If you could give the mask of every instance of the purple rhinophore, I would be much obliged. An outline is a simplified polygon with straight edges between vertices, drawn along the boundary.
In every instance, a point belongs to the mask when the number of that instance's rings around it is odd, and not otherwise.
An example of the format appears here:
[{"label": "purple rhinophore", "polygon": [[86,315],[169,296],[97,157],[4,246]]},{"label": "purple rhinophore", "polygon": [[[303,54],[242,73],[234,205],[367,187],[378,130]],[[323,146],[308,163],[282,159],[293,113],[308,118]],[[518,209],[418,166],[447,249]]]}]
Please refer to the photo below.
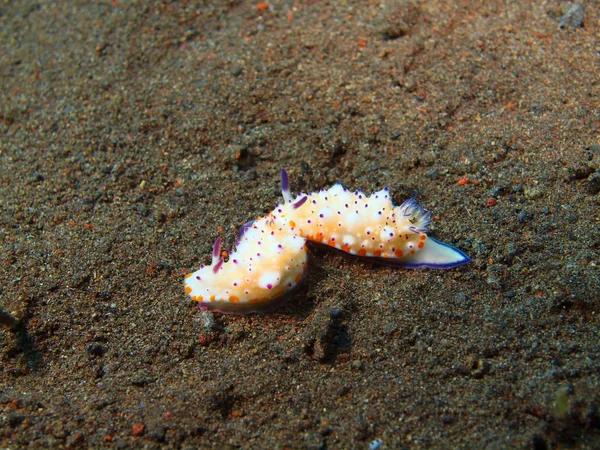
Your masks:
[{"label": "purple rhinophore", "polygon": [[282,169],[281,171],[281,175],[282,183],[281,181],[282,190],[285,191],[289,191],[289,180],[287,172],[285,169]]},{"label": "purple rhinophore", "polygon": [[216,274],[223,264],[224,263],[224,259],[222,258],[221,257],[219,261],[213,268],[213,273],[215,273]]},{"label": "purple rhinophore", "polygon": [[213,259],[215,259],[219,256],[220,252],[221,237],[217,237],[213,247],[213,255],[212,253]]},{"label": "purple rhinophore", "polygon": [[308,197],[306,196],[304,197],[303,197],[295,203],[293,204],[293,208],[296,209],[297,209],[300,207],[307,201]]},{"label": "purple rhinophore", "polygon": [[252,220],[243,225],[238,231],[237,234],[237,239],[241,240],[245,233],[252,228],[253,223],[256,221]]}]

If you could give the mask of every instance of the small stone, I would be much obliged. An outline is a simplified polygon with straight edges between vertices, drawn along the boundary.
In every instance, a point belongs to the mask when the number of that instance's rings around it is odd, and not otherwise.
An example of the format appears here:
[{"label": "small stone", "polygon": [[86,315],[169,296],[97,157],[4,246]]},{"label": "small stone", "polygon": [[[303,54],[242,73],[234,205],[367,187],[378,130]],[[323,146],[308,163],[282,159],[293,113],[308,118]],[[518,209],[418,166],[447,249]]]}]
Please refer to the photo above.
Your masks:
[{"label": "small stone", "polygon": [[144,370],[140,370],[134,375],[130,379],[131,384],[139,387],[143,387],[155,381],[155,377],[148,372]]},{"label": "small stone", "polygon": [[114,441],[114,443],[115,447],[120,450],[122,449],[126,449],[130,448],[130,447],[125,439],[121,438],[119,438]]},{"label": "small stone", "polygon": [[339,308],[330,308],[330,317],[333,319],[338,319],[341,315],[342,314]]},{"label": "small stone", "polygon": [[147,429],[147,436],[151,439],[158,442],[165,442],[166,438],[166,427],[159,423],[149,423]]},{"label": "small stone", "polygon": [[469,296],[462,292],[459,292],[456,296],[456,300],[462,303],[463,303],[469,300]]},{"label": "small stone", "polygon": [[7,421],[9,426],[13,428],[18,426],[19,425],[24,421],[25,417],[24,415],[16,411],[13,411],[7,415]]},{"label": "small stone", "polygon": [[150,213],[150,211],[147,207],[146,205],[140,203],[135,206],[135,209],[138,214],[143,217],[147,217]]},{"label": "small stone", "polygon": [[12,315],[4,310],[0,309],[0,324],[7,326],[9,330],[14,331],[18,329],[20,325],[20,321]]},{"label": "small stone", "polygon": [[375,439],[374,441],[370,442],[369,446],[369,450],[378,450],[383,444],[383,440],[381,439]]},{"label": "small stone", "polygon": [[83,443],[84,439],[84,435],[80,432],[77,432],[67,437],[66,443],[67,448],[73,448]]},{"label": "small stone", "polygon": [[363,366],[361,360],[353,360],[351,364],[354,369],[361,370]]},{"label": "small stone", "polygon": [[135,436],[142,436],[145,430],[145,425],[142,423],[137,423],[133,425],[132,430],[132,434]]},{"label": "small stone", "polygon": [[199,345],[203,346],[207,346],[208,345],[214,340],[214,336],[213,335],[209,333],[210,334],[200,334],[197,339]]},{"label": "small stone", "polygon": [[402,21],[398,21],[398,22],[391,24],[386,25],[380,29],[380,33],[383,40],[394,40],[406,35],[409,33],[409,26]]},{"label": "small stone", "polygon": [[208,311],[202,311],[200,314],[200,320],[204,329],[208,331],[212,330],[215,326],[215,320],[214,315],[212,312]]},{"label": "small stone", "polygon": [[105,350],[102,345],[101,345],[97,343],[91,343],[86,346],[86,351],[89,355],[101,357],[105,354]]},{"label": "small stone", "polygon": [[503,266],[499,264],[491,265],[487,267],[486,271],[488,275],[486,282],[494,289],[502,289],[502,281],[505,276],[505,270]]},{"label": "small stone", "polygon": [[542,196],[542,191],[538,187],[532,186],[527,186],[525,187],[524,188],[524,192],[525,198],[529,199],[530,200],[536,199]]},{"label": "small stone", "polygon": [[525,210],[523,210],[518,214],[517,219],[519,222],[520,223],[524,223],[528,222],[531,218],[531,215]]},{"label": "small stone", "polygon": [[598,170],[591,175],[590,175],[585,184],[585,189],[589,195],[595,195],[599,193],[600,191],[600,170]]},{"label": "small stone", "polygon": [[571,167],[567,168],[564,173],[564,177],[566,181],[570,182],[583,180],[589,177],[593,173],[595,169],[588,165],[577,165],[579,166]]},{"label": "small stone", "polygon": [[436,179],[438,178],[439,174],[439,170],[435,168],[433,168],[429,170],[428,173],[427,173],[430,178],[435,180]]},{"label": "small stone", "polygon": [[396,324],[392,323],[388,324],[389,325],[384,326],[383,330],[382,330],[384,334],[389,335],[390,335],[396,332],[398,328]]},{"label": "small stone", "polygon": [[559,21],[559,25],[561,28],[565,28],[569,27],[574,28],[578,28],[583,26],[584,8],[580,3],[575,3],[570,5],[567,10],[564,14]]}]

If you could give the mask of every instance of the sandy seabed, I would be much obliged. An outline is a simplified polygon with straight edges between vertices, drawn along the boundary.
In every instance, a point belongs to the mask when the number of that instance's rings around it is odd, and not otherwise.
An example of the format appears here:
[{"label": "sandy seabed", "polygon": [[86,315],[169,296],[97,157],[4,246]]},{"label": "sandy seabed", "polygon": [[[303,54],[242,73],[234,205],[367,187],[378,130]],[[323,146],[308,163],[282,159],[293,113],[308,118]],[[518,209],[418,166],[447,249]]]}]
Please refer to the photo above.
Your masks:
[{"label": "sandy seabed", "polygon": [[[22,1],[0,5],[0,309],[0,448],[111,448],[425,448],[600,448],[600,212],[600,17],[596,3],[540,2],[462,1],[215,1],[150,3],[115,0],[95,3]],[[436,216],[431,235],[463,249],[474,262],[452,271],[392,269],[311,248],[306,281],[284,306],[269,314],[230,316],[202,312],[183,292],[183,275],[209,261],[212,243],[218,235],[230,249],[238,226],[271,210],[280,199],[279,171],[287,168],[294,191],[313,191],[337,182],[369,193],[388,185],[397,204],[413,195]]]}]

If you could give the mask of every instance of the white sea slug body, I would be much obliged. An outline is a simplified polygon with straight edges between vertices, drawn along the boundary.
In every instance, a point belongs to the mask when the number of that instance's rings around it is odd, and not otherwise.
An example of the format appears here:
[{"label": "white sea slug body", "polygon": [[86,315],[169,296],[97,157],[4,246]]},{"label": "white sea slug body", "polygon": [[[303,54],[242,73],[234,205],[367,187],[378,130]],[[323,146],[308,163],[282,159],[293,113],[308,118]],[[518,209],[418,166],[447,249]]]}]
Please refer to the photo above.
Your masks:
[{"label": "white sea slug body", "polygon": [[399,206],[393,206],[387,188],[368,196],[359,191],[351,192],[337,184],[327,190],[306,194],[301,193],[294,199],[290,193],[287,173],[282,170],[282,189],[284,202],[267,215],[245,226],[241,233],[236,248],[225,263],[219,256],[220,239],[214,244],[212,264],[186,276],[185,291],[205,309],[234,313],[256,312],[268,309],[279,303],[284,294],[295,287],[305,274],[307,253],[305,244],[307,240],[330,246],[347,253],[397,267],[410,268],[427,267],[448,269],[468,263],[470,259],[460,250],[427,236],[431,215],[412,198]]},{"label": "white sea slug body", "polygon": [[275,217],[271,214],[246,226],[227,262],[220,258],[220,238],[215,242],[211,266],[203,266],[197,271],[186,276],[185,289],[192,299],[198,301],[203,309],[234,313],[258,312],[269,309],[278,303],[285,293],[294,288],[301,280],[305,271],[307,258],[306,239],[292,232],[290,222],[281,216]]}]

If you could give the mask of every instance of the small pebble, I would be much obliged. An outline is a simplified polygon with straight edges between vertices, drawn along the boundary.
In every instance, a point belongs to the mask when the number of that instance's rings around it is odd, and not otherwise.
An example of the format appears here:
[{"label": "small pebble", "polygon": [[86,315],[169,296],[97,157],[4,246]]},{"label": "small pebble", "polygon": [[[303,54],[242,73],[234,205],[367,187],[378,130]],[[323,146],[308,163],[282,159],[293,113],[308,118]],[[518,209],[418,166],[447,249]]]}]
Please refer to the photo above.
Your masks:
[{"label": "small pebble", "polygon": [[390,24],[381,28],[380,33],[383,40],[395,40],[399,38],[408,34],[409,32],[409,26],[402,21],[397,21],[397,22]]},{"label": "small pebble", "polygon": [[156,423],[149,423],[147,427],[147,434],[148,438],[158,442],[165,442],[166,438],[166,427],[160,423],[154,422]]},{"label": "small pebble", "polygon": [[212,330],[214,328],[215,324],[214,314],[212,312],[206,311],[202,311],[200,314],[200,318],[203,328],[208,331]]},{"label": "small pebble", "polygon": [[0,309],[0,324],[7,326],[9,330],[14,331],[18,329],[20,325],[20,321],[12,315],[4,310]]},{"label": "small pebble", "polygon": [[464,293],[461,292],[456,295],[456,300],[462,303],[467,301],[470,298]]},{"label": "small pebble", "polygon": [[133,425],[132,430],[132,434],[135,436],[139,436],[143,435],[144,431],[145,431],[145,427],[143,423],[137,423]]},{"label": "small pebble", "polygon": [[567,10],[564,15],[560,18],[559,23],[560,27],[563,28],[571,27],[572,28],[578,28],[583,26],[584,8],[580,3],[573,3]]},{"label": "small pebble", "polygon": [[517,218],[519,222],[520,223],[524,223],[528,222],[531,218],[530,214],[525,210],[523,210],[518,214]]},{"label": "small pebble", "polygon": [[369,450],[376,450],[380,448],[383,443],[383,440],[381,439],[376,439],[370,443],[369,446]]},{"label": "small pebble", "polygon": [[387,335],[390,335],[396,332],[398,328],[396,324],[392,323],[390,323],[383,328],[383,333]]},{"label": "small pebble", "polygon": [[96,356],[103,356],[105,353],[105,349],[100,344],[96,343],[91,343],[86,345],[86,351],[89,355]]},{"label": "small pebble", "polygon": [[504,267],[501,265],[491,265],[487,267],[486,271],[488,275],[486,282],[494,289],[501,289],[502,285],[502,280],[504,277]]},{"label": "small pebble", "polygon": [[597,195],[600,191],[600,169],[589,176],[585,185],[585,188],[588,194],[593,195]]},{"label": "small pebble", "polygon": [[147,371],[142,369],[140,370],[130,378],[130,382],[135,386],[142,387],[146,386],[155,381],[155,377],[151,373]]},{"label": "small pebble", "polygon": [[437,179],[439,175],[439,170],[434,168],[433,168],[428,171],[428,176],[432,179]]},{"label": "small pebble", "polygon": [[496,186],[491,189],[489,193],[490,197],[497,197],[501,195],[505,194],[509,192],[509,186],[505,185],[500,185],[502,186]]},{"label": "small pebble", "polygon": [[19,425],[24,421],[25,417],[25,416],[20,413],[16,411],[11,411],[7,416],[8,425],[13,428],[18,426]]},{"label": "small pebble", "polygon": [[206,346],[210,344],[214,339],[214,335],[209,333],[207,334],[200,334],[197,339],[199,344],[202,346]]}]

